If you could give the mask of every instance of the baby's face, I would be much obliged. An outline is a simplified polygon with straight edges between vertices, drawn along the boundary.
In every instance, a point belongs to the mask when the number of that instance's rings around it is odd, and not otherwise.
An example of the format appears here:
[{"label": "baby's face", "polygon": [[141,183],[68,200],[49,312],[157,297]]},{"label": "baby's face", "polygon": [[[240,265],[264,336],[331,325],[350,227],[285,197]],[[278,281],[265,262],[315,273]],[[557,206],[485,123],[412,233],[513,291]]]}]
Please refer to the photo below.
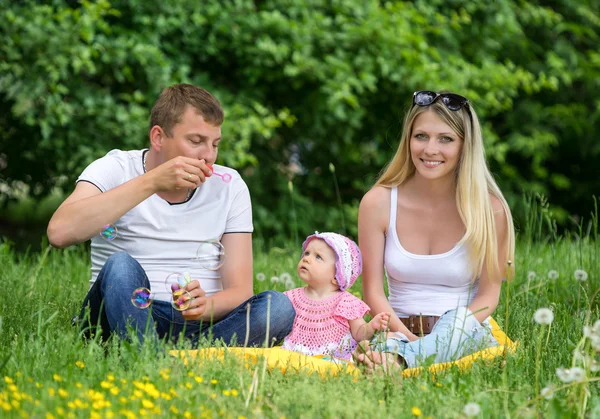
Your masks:
[{"label": "baby's face", "polygon": [[335,253],[323,239],[314,239],[309,242],[306,248],[301,259],[298,264],[298,274],[301,279],[312,287],[316,288],[320,286],[330,285],[332,281],[335,281],[336,264],[336,257]]}]

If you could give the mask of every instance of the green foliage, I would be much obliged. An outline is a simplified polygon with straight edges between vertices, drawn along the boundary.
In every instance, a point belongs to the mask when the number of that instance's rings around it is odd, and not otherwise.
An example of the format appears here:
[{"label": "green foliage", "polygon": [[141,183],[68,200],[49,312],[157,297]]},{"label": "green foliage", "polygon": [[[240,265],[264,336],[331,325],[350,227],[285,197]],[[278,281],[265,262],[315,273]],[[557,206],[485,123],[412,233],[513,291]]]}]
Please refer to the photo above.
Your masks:
[{"label": "green foliage", "polygon": [[[226,111],[221,162],[239,169],[252,190],[257,230],[267,237],[280,237],[303,236],[317,229],[341,230],[343,221],[352,234],[358,201],[396,149],[402,114],[410,104],[411,93],[418,89],[450,89],[468,97],[482,119],[490,167],[513,205],[523,191],[548,195],[563,222],[568,214],[588,215],[591,208],[590,193],[599,193],[596,159],[600,158],[600,143],[594,139],[600,116],[600,102],[595,95],[600,78],[600,25],[598,0],[555,2],[552,8],[535,2],[501,0],[493,3],[461,0],[414,1],[236,0],[171,1],[105,0],[76,2],[55,0],[45,6],[33,1],[13,2],[0,12],[0,159],[7,162],[0,179],[9,183],[18,180],[31,184],[34,195],[44,195],[67,178],[71,183],[87,164],[113,148],[130,149],[146,146],[149,109],[162,88],[176,82],[191,82],[207,88],[221,100]],[[339,207],[329,164],[334,162],[343,206]],[[292,205],[298,217],[294,228],[288,220]],[[290,178],[296,189],[292,199],[287,187]]]}]

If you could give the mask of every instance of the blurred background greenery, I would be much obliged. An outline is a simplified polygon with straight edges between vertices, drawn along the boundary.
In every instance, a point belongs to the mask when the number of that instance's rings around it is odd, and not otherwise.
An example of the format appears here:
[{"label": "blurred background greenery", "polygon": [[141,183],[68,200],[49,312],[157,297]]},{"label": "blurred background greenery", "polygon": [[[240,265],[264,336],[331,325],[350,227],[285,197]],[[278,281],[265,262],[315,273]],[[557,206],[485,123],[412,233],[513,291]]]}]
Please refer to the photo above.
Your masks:
[{"label": "blurred background greenery", "polygon": [[253,199],[256,234],[274,245],[320,230],[335,230],[355,236],[358,203],[396,149],[403,115],[415,90],[450,90],[468,97],[482,119],[489,163],[521,226],[528,206],[524,195],[543,197],[540,202],[558,221],[558,229],[568,229],[588,218],[600,193],[599,142],[600,120],[600,0],[567,1],[484,1],[462,0],[393,1],[355,0],[204,0],[24,1],[0,3],[0,235],[18,244],[38,244],[52,211],[74,187],[74,181],[86,165],[115,148],[130,149],[146,147],[150,108],[164,86],[184,81],[205,87],[220,99],[227,114],[219,162],[237,169],[248,183]]}]

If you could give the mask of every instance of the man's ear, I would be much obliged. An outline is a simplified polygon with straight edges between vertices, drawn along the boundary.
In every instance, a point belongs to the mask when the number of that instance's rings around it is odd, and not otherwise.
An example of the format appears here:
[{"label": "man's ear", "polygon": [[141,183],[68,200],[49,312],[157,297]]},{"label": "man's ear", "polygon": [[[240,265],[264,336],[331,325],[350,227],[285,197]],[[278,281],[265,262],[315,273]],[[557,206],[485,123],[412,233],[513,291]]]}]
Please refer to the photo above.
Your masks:
[{"label": "man's ear", "polygon": [[151,147],[157,151],[160,151],[162,148],[163,142],[165,138],[165,135],[163,130],[158,125],[154,125],[151,129],[149,134]]}]

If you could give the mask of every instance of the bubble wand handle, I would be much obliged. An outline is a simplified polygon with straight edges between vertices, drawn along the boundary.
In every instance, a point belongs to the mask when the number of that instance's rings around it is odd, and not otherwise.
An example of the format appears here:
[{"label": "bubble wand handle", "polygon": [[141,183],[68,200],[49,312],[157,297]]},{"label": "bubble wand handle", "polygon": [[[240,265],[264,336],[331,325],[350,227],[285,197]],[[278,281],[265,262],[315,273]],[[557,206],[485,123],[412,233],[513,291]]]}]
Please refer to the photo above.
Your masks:
[{"label": "bubble wand handle", "polygon": [[214,175],[221,177],[222,181],[226,183],[228,183],[232,180],[232,176],[229,174],[228,173],[222,174],[216,172],[215,173],[212,165],[206,164],[206,165],[211,171]]}]

